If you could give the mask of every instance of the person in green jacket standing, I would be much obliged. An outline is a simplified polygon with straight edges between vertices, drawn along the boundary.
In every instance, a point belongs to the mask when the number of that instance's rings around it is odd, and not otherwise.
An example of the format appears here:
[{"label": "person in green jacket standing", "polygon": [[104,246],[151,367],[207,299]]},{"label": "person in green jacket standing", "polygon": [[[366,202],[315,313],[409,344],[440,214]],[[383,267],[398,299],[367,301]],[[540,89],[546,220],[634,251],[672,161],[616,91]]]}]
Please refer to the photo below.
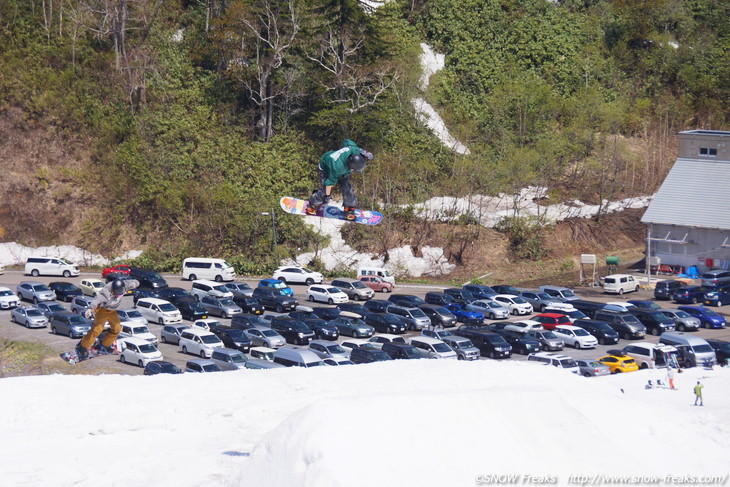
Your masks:
[{"label": "person in green jacket standing", "polygon": [[343,147],[337,150],[327,152],[320,158],[319,167],[319,172],[321,187],[313,192],[309,199],[307,214],[315,216],[319,206],[325,205],[329,202],[334,184],[339,184],[343,195],[343,203],[346,220],[355,220],[354,210],[357,204],[357,199],[348,178],[351,172],[362,173],[366,164],[366,160],[372,160],[373,156],[370,152],[358,147],[354,141],[348,139],[343,142]]},{"label": "person in green jacket standing", "polygon": [[697,404],[698,399],[700,403],[699,405],[703,407],[702,389],[704,386],[699,382],[701,381],[697,381],[697,383],[694,388],[695,397],[695,401],[694,405],[696,406]]}]

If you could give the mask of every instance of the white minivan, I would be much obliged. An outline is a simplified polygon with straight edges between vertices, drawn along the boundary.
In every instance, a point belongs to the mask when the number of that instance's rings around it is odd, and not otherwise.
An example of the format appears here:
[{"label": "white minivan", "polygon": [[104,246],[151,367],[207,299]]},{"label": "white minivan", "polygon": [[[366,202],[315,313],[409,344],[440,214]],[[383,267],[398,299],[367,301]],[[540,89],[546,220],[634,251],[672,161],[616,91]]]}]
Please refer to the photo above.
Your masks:
[{"label": "white minivan", "polygon": [[379,267],[360,267],[358,270],[358,279],[362,276],[373,276],[380,277],[384,282],[388,282],[395,285],[395,281],[394,277],[386,269]]},{"label": "white minivan", "polygon": [[222,259],[214,258],[191,258],[183,259],[182,270],[182,278],[190,280],[204,279],[213,280],[217,282],[228,281],[234,280],[235,276],[235,272],[231,264]]},{"label": "white minivan", "polygon": [[202,358],[210,358],[214,350],[220,348],[224,348],[224,345],[218,336],[211,332],[201,328],[193,327],[182,331],[178,345],[180,352],[198,355]]},{"label": "white minivan", "polygon": [[142,298],[137,301],[137,310],[150,322],[158,323],[161,325],[173,324],[182,322],[182,317],[180,311],[172,304],[165,300],[154,298]]},{"label": "white minivan", "polygon": [[605,277],[604,280],[603,289],[605,293],[616,293],[621,295],[627,292],[635,292],[639,290],[639,284],[631,275],[623,274],[613,274]]},{"label": "white minivan", "polygon": [[24,272],[27,275],[31,275],[35,277],[42,275],[62,276],[67,278],[79,276],[80,272],[78,266],[59,257],[29,257],[25,265]]}]

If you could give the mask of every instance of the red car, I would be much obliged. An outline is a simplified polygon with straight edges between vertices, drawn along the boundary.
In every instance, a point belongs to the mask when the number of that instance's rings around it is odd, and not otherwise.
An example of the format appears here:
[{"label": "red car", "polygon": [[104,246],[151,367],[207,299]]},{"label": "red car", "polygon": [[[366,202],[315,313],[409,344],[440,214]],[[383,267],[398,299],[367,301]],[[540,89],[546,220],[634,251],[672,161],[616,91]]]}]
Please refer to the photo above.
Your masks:
[{"label": "red car", "polygon": [[554,330],[556,326],[561,325],[570,325],[572,324],[570,320],[566,315],[555,313],[541,313],[529,319],[540,322],[545,330]]},{"label": "red car", "polygon": [[364,284],[372,289],[376,292],[392,292],[393,286],[391,283],[383,281],[380,277],[374,276],[361,276],[360,279]]},{"label": "red car", "polygon": [[106,268],[102,270],[101,277],[104,278],[107,274],[111,273],[115,273],[127,275],[130,275],[130,266],[126,265],[117,265],[110,268]]}]

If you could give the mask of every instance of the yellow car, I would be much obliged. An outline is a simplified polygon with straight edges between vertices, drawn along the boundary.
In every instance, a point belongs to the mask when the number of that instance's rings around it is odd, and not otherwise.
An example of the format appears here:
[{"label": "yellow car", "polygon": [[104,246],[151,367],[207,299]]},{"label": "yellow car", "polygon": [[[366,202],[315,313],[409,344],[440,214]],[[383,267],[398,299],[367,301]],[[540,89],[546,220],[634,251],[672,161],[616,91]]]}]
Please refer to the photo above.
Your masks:
[{"label": "yellow car", "polygon": [[633,358],[620,352],[620,351],[611,350],[608,355],[607,355],[597,360],[610,368],[611,374],[635,371],[639,370],[639,367]]},{"label": "yellow car", "polygon": [[105,286],[105,282],[101,280],[89,278],[81,280],[79,287],[84,295],[93,297]]}]

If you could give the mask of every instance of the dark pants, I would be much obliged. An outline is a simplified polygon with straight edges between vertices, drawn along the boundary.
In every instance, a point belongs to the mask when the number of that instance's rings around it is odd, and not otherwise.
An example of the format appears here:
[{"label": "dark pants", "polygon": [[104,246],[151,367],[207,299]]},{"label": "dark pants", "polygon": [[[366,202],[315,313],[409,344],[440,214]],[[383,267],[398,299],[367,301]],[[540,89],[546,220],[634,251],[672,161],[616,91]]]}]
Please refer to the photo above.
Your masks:
[{"label": "dark pants", "polygon": [[[337,183],[339,184],[343,197],[343,206],[355,207],[357,204],[357,199],[350,184],[348,176],[345,176],[338,179]],[[327,177],[320,168],[319,172],[321,188],[313,192],[309,199],[309,203],[313,206],[318,206],[322,204],[326,195],[325,188],[325,182]]]}]

